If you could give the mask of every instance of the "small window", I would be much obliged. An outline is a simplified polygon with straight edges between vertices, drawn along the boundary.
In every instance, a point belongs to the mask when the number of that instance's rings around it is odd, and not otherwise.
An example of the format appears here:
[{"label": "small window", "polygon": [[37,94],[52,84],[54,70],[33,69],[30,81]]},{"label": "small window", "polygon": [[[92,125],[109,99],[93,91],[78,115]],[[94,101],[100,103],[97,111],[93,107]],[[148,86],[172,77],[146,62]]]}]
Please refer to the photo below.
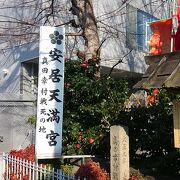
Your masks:
[{"label": "small window", "polygon": [[150,14],[136,8],[132,6],[128,5],[127,6],[127,24],[126,28],[127,46],[128,47],[131,49],[137,49],[135,50],[145,51],[145,52],[149,50],[149,45],[148,43],[151,36],[151,30],[149,24],[154,21],[158,19],[156,18]]},{"label": "small window", "polygon": [[20,89],[22,94],[35,94],[35,95],[37,94],[38,80],[38,63],[35,61],[28,61],[21,64],[21,85]]}]

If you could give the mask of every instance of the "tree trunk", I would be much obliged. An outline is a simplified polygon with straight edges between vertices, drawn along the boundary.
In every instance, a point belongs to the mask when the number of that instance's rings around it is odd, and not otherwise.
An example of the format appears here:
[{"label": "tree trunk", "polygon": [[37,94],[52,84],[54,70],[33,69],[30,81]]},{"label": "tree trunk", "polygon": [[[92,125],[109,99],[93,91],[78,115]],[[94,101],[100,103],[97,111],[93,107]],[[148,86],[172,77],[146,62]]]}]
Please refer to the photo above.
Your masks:
[{"label": "tree trunk", "polygon": [[85,55],[86,60],[90,59],[94,59],[95,61],[99,56],[99,38],[98,34],[96,18],[95,19],[93,8],[92,0],[71,0],[72,4],[72,8],[71,9],[72,13],[78,17],[79,23],[79,27],[81,27],[83,32],[83,37],[85,41]]}]

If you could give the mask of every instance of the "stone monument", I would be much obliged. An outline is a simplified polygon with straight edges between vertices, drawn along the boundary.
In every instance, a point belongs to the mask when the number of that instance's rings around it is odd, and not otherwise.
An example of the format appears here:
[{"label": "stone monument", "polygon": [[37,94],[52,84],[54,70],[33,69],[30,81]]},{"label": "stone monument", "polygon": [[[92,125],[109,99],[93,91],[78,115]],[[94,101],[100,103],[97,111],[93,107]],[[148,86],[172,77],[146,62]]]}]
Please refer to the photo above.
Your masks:
[{"label": "stone monument", "polygon": [[111,163],[111,180],[128,180],[129,178],[129,143],[128,128],[123,126],[111,126],[110,131],[110,142],[111,148],[110,153]]}]

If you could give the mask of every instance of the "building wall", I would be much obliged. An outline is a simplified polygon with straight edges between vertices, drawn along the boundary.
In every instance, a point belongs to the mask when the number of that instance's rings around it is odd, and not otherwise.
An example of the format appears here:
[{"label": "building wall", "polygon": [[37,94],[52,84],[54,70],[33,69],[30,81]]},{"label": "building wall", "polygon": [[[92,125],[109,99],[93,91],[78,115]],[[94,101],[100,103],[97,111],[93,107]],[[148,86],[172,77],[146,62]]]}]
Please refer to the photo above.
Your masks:
[{"label": "building wall", "polygon": [[[126,7],[128,3],[133,7],[148,13],[160,19],[168,18],[170,16],[170,12],[169,8],[170,6],[169,1],[164,2],[162,1],[156,1],[152,2],[151,0],[136,0],[130,1],[132,0],[122,1],[116,0],[110,1],[104,0],[100,0],[94,2],[95,11],[98,21],[98,25],[100,28],[99,34],[100,33],[101,40],[106,39],[102,47],[101,54],[102,62],[101,60],[101,65],[107,67],[111,67],[115,64],[120,60],[121,60],[124,55],[130,53],[124,59],[123,57],[123,62],[118,64],[115,68],[129,72],[139,73],[141,74],[145,72],[147,66],[144,60],[144,55],[148,55],[148,51],[145,52],[134,49],[129,53],[131,49],[127,47],[127,42],[126,44],[127,36],[126,32],[128,27],[127,22],[127,16]],[[106,14],[106,16],[103,15]]]},{"label": "building wall", "polygon": [[[0,104],[0,154],[3,152],[8,152],[13,149],[20,149],[25,147],[30,144],[34,143],[34,127],[31,125],[27,123],[28,119],[28,117],[35,113],[34,111],[35,111],[33,102],[20,102],[20,100],[15,100],[15,99],[10,102],[9,100],[5,100],[5,97],[3,101],[1,99]],[[16,97],[11,95],[11,99],[12,98]]]},{"label": "building wall", "polygon": [[20,90],[21,72],[21,67],[23,62],[26,61],[33,59],[38,57],[38,46],[37,48],[38,43],[34,44],[30,43],[32,44],[26,44],[22,46],[17,46],[13,48],[15,49],[10,49],[4,50],[4,54],[1,54],[0,57],[1,61],[0,62],[0,93],[6,93],[4,92],[12,93],[16,93],[20,94]]}]

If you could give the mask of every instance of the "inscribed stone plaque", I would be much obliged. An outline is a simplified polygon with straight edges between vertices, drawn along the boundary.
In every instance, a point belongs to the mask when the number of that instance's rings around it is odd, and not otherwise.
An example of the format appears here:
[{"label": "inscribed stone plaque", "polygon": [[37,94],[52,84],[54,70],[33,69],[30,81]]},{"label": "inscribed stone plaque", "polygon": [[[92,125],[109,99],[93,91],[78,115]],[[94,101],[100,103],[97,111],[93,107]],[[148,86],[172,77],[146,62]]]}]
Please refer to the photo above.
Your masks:
[{"label": "inscribed stone plaque", "polygon": [[124,180],[129,179],[129,142],[128,129],[127,127],[119,126],[112,126],[110,129],[110,140],[111,148],[110,152],[111,156],[111,180]]}]

